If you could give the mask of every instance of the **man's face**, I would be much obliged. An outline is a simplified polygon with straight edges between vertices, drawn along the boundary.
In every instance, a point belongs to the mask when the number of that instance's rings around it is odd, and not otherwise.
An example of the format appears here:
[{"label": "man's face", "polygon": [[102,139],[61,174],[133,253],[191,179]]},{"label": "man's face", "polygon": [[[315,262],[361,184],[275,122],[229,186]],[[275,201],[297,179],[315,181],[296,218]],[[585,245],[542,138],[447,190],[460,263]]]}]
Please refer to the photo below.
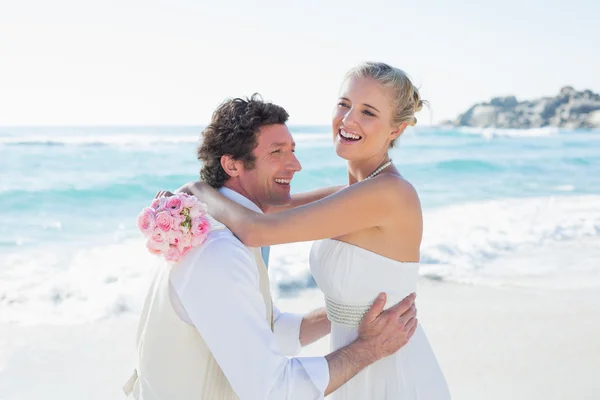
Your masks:
[{"label": "man's face", "polygon": [[256,159],[254,168],[250,170],[242,169],[238,177],[238,184],[246,196],[266,212],[270,206],[279,206],[291,203],[290,184],[295,173],[301,170],[301,166],[294,153],[295,145],[291,133],[285,124],[275,124],[261,127],[258,136],[258,144],[253,153]]}]

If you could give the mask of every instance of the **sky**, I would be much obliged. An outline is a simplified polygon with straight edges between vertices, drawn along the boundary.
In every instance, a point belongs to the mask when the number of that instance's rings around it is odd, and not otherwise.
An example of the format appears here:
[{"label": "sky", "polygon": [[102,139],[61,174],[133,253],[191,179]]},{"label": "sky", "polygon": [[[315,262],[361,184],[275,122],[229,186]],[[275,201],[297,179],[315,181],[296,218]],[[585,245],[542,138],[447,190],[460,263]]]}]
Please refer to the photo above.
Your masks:
[{"label": "sky", "polygon": [[289,110],[291,124],[329,124],[343,75],[350,67],[367,60],[387,62],[406,71],[430,106],[417,115],[420,124],[429,124],[456,117],[476,102],[487,101],[494,96],[515,95],[521,100],[554,95],[565,85],[600,92],[600,1],[510,0],[499,1],[479,0],[365,1],[347,0],[263,1],[143,0],[0,0],[0,126],[26,125],[206,125],[214,109],[226,98],[248,96],[255,92]]}]

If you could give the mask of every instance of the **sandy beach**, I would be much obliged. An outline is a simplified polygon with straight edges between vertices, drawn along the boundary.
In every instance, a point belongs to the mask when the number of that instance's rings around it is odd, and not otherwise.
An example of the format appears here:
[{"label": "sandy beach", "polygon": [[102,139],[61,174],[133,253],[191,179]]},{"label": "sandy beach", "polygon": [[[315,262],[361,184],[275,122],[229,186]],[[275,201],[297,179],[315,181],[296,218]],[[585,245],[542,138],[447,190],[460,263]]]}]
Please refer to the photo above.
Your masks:
[{"label": "sandy beach", "polygon": [[[432,281],[421,279],[417,302],[419,317],[447,378],[453,398],[458,400],[495,399],[532,400],[597,399],[600,391],[600,320],[600,292],[593,290],[529,292],[525,290],[479,287]],[[136,318],[130,315],[107,321],[81,325],[40,325],[28,327],[5,324],[0,326],[0,400],[47,399],[116,399],[125,398],[120,389],[132,368]],[[300,312],[322,304],[322,294],[316,290],[309,290],[294,298],[278,299],[278,305],[287,311]],[[328,352],[328,340],[324,339],[302,350],[302,355],[319,355]]]}]

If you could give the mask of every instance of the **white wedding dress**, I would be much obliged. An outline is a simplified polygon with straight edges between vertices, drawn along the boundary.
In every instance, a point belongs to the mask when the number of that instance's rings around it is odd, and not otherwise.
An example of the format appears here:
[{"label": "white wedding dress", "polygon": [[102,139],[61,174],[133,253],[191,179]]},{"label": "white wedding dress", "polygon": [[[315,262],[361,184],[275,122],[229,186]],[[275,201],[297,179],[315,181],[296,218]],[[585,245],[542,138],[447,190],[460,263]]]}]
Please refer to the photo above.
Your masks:
[{"label": "white wedding dress", "polygon": [[[380,292],[386,292],[387,296],[386,308],[395,304],[411,293],[416,291],[419,264],[399,262],[347,243],[330,239],[314,241],[310,256],[310,265],[312,273],[318,285],[325,295],[328,317],[332,321],[331,342],[331,352],[356,340],[360,320],[373,301]],[[410,341],[396,353],[378,361],[362,371],[332,394],[327,399],[344,400],[443,400],[450,399],[447,384],[423,330],[419,325]]]}]

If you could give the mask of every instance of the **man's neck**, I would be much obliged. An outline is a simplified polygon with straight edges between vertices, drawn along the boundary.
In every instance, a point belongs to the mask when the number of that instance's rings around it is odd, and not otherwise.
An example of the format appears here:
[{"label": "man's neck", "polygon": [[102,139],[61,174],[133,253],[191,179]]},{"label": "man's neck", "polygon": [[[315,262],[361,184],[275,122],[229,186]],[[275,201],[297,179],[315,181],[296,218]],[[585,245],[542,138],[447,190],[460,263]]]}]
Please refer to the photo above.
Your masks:
[{"label": "man's neck", "polygon": [[264,213],[266,214],[269,210],[270,207],[261,205],[260,202],[257,201],[250,196],[240,185],[235,182],[231,182],[231,178],[230,180],[226,182],[223,186],[223,187],[233,191],[242,196],[255,205]]}]

